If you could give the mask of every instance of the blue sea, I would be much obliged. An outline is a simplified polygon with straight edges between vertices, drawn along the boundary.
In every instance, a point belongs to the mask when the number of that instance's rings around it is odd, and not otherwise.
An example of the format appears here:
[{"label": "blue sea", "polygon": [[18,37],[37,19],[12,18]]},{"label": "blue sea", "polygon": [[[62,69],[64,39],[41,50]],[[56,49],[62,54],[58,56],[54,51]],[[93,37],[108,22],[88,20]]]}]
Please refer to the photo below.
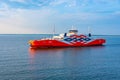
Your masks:
[{"label": "blue sea", "polygon": [[94,36],[92,37],[101,38],[105,38],[107,41],[105,45],[103,46],[82,47],[72,48],[62,48],[42,49],[30,49],[29,46],[28,41],[33,39],[40,39],[46,37],[50,37],[53,35],[47,35],[33,34],[35,35],[30,34],[26,35],[20,34],[14,34],[9,35],[5,34],[1,34],[0,37],[0,80],[120,80],[120,36]]}]

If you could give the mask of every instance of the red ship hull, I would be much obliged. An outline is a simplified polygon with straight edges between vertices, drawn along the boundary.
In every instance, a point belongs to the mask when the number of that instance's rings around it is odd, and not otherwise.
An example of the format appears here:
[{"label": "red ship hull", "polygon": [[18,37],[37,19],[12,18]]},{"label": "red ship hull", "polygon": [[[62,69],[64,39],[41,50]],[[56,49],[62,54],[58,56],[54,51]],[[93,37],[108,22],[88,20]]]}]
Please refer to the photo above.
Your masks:
[{"label": "red ship hull", "polygon": [[102,45],[106,42],[105,39],[97,39],[86,41],[70,41],[70,42],[63,40],[56,40],[52,39],[54,40],[50,39],[46,39],[44,40],[33,40],[29,41],[29,45],[30,43],[31,48],[48,48],[61,47],[77,47],[90,46],[97,46]]}]

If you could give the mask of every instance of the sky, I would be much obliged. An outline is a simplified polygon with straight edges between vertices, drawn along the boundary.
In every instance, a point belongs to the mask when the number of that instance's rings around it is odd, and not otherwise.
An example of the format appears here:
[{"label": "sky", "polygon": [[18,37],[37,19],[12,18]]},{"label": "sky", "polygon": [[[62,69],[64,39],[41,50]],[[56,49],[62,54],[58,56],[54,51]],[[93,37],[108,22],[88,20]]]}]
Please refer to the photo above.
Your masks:
[{"label": "sky", "polygon": [[101,35],[120,35],[120,0],[0,0],[0,34],[49,34],[53,33],[54,27],[55,25],[55,32],[58,33],[63,33],[68,32],[69,28],[70,30],[72,26],[79,30],[79,33],[87,34],[88,32],[88,27],[90,27],[90,30],[92,34]]}]

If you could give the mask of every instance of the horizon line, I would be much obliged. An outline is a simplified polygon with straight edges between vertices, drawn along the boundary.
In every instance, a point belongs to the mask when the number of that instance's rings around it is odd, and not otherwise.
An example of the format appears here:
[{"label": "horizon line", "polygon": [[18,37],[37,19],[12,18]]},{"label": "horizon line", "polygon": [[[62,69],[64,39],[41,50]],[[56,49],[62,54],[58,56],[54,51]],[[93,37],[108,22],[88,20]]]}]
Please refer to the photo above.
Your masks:
[{"label": "horizon line", "polygon": [[[41,33],[37,34],[39,33],[36,33],[32,34],[34,33],[24,34],[17,34],[19,33],[15,34],[11,33],[12,34],[0,34],[1,35],[40,35],[40,34],[44,35],[48,34],[49,35],[54,35],[51,33]],[[120,36],[119,34],[91,34],[94,36]],[[59,34],[54,34],[57,35]],[[86,33],[85,35],[87,35]]]}]

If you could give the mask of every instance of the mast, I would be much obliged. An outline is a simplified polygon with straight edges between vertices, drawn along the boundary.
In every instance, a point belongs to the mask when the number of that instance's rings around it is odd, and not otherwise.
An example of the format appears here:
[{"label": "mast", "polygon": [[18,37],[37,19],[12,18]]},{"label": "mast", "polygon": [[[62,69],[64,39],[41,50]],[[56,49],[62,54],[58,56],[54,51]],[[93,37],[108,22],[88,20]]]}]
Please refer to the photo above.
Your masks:
[{"label": "mast", "polygon": [[88,29],[88,36],[91,37],[91,30],[89,26]]},{"label": "mast", "polygon": [[53,37],[55,34],[55,25],[54,23],[53,30]]}]

